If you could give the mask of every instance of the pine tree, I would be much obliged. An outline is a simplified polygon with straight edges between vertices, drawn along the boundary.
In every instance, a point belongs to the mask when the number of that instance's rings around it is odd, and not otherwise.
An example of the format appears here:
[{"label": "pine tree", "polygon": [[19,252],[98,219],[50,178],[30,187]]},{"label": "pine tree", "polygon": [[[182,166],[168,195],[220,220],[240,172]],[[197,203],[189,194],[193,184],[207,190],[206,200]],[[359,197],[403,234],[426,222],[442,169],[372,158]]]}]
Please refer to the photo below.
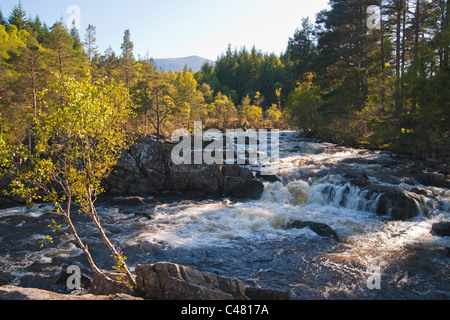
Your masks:
[{"label": "pine tree", "polygon": [[83,52],[81,45],[76,49],[74,49],[74,44],[76,40],[70,35],[64,24],[60,21],[53,25],[50,31],[47,42],[47,48],[51,49],[50,54],[52,61],[52,65],[56,67],[56,71],[62,75],[66,75],[71,74],[71,75],[78,74],[82,75],[84,73],[82,69],[84,61]]},{"label": "pine tree", "polygon": [[20,30],[26,29],[25,28],[27,24],[26,13],[22,6],[22,4],[20,0],[17,6],[15,6],[9,17],[8,21],[10,25],[14,25]]},{"label": "pine tree", "polygon": [[363,109],[367,102],[368,94],[368,72],[369,46],[376,40],[374,34],[368,32],[366,20],[367,16],[367,7],[371,1],[363,0],[330,0],[331,10],[319,13],[317,21],[319,25],[318,38],[318,56],[314,60],[314,70],[318,75],[321,87],[327,91],[326,102],[324,107],[329,114],[343,114]]},{"label": "pine tree", "polygon": [[100,72],[103,76],[107,77],[110,82],[114,79],[118,78],[117,77],[119,60],[111,46],[110,46],[105,50],[104,55],[100,56],[99,63]]},{"label": "pine tree", "polygon": [[0,25],[6,26],[7,25],[7,21],[5,19],[1,10],[0,8]]},{"label": "pine tree", "polygon": [[80,50],[82,47],[82,45],[77,27],[75,21],[73,21],[72,24],[72,26],[70,30],[70,36],[71,36],[73,41],[72,46],[75,51]]},{"label": "pine tree", "polygon": [[297,75],[300,77],[304,75],[305,73],[310,71],[311,66],[310,65],[314,56],[317,54],[317,49],[315,43],[315,36],[314,25],[310,22],[309,18],[305,18],[307,19],[302,19],[302,29],[297,29],[293,37],[289,39],[287,51],[292,62],[294,62]]},{"label": "pine tree", "polygon": [[135,76],[133,73],[136,65],[135,60],[133,54],[134,45],[131,39],[131,34],[128,28],[124,33],[123,42],[121,46],[122,54],[121,62],[122,60],[122,72],[124,81],[126,88],[131,88],[133,80]]},{"label": "pine tree", "polygon": [[92,62],[94,57],[98,54],[97,51],[98,47],[96,44],[96,27],[90,24],[89,24],[86,30],[85,39],[84,44],[86,53],[88,57],[89,66],[89,70],[92,70]]}]

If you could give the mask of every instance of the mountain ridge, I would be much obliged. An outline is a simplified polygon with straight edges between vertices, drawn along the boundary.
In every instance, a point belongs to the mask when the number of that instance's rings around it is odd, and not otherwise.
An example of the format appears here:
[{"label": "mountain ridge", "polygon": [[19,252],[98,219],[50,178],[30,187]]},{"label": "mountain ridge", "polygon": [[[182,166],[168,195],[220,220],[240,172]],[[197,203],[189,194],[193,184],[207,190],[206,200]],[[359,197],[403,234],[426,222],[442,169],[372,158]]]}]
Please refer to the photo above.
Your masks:
[{"label": "mountain ridge", "polygon": [[155,65],[158,70],[162,70],[165,72],[171,71],[175,72],[179,71],[183,71],[186,64],[189,70],[190,69],[194,72],[199,72],[204,62],[207,62],[213,65],[215,62],[209,59],[208,59],[195,55],[192,56],[183,57],[175,58],[163,58],[153,59]]}]

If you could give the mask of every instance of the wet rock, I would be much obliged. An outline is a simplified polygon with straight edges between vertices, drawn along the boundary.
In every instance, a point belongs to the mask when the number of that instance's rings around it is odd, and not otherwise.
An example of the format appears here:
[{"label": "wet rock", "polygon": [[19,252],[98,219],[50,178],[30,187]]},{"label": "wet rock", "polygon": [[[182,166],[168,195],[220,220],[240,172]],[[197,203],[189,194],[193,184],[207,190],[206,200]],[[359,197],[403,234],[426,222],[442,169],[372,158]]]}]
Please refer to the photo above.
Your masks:
[{"label": "wet rock", "polygon": [[368,176],[365,172],[361,172],[361,173],[356,174],[351,178],[350,182],[355,185],[360,187],[364,187],[367,186],[370,181],[369,177]]},{"label": "wet rock", "polygon": [[309,228],[314,232],[320,236],[323,237],[327,238],[331,238],[337,241],[338,242],[340,242],[340,239],[337,234],[332,228],[325,224],[309,221],[304,221],[297,220],[290,222],[286,225],[285,229],[298,229]]},{"label": "wet rock", "polygon": [[24,288],[8,285],[0,287],[0,300],[7,300],[36,301],[50,300],[65,301],[90,300],[143,300],[141,299],[130,295],[124,294],[118,294],[98,296],[90,294],[84,295],[70,295],[60,294],[44,290],[32,288]]},{"label": "wet rock", "polygon": [[376,213],[383,216],[388,215],[397,220],[407,220],[415,217],[421,214],[420,210],[416,203],[410,194],[408,194],[404,191],[392,191],[382,194],[380,197],[377,204]]},{"label": "wet rock", "polygon": [[432,232],[437,235],[442,236],[450,236],[450,222],[439,222],[441,223],[436,223],[432,225]]},{"label": "wet rock", "polygon": [[211,274],[198,271],[191,268],[171,263],[158,263],[151,265],[137,265],[136,270],[138,288],[145,295],[151,299],[160,300],[249,300],[245,294],[246,289],[242,281],[230,278],[226,278]]},{"label": "wet rock", "polygon": [[267,182],[281,182],[281,180],[278,176],[273,174],[267,175],[263,175],[259,172],[257,172],[256,175],[256,177],[263,180]]},{"label": "wet rock", "polygon": [[336,192],[335,188],[331,186],[327,186],[321,190],[322,195],[323,195],[328,202],[333,202],[335,198]]}]

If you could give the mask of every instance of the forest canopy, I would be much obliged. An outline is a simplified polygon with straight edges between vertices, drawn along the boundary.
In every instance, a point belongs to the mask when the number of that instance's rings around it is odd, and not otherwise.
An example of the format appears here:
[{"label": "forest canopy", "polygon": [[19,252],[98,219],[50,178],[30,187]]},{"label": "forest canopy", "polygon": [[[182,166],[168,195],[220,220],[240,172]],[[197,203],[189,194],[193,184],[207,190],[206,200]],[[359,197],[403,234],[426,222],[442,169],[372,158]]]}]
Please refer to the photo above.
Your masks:
[{"label": "forest canopy", "polygon": [[[349,145],[388,149],[421,157],[449,158],[450,93],[449,80],[449,3],[443,0],[330,0],[328,8],[318,13],[314,22],[304,18],[287,42],[286,51],[278,56],[272,53],[264,53],[256,48],[233,48],[230,44],[213,65],[205,63],[199,72],[194,73],[186,67],[182,72],[159,72],[150,58],[135,57],[131,30],[124,30],[121,52],[117,53],[110,48],[100,53],[98,49],[96,27],[90,24],[81,38],[75,26],[68,28],[60,20],[49,26],[38,17],[30,18],[20,2],[8,16],[0,11],[0,123],[3,140],[7,143],[30,143],[33,120],[41,103],[39,93],[59,76],[68,76],[81,81],[120,83],[129,92],[132,111],[125,127],[133,135],[155,134],[159,140],[179,128],[192,129],[194,121],[203,121],[204,126],[222,129],[239,127],[258,128],[300,129],[307,135]],[[368,9],[376,5],[380,10],[376,16]],[[370,26],[377,19],[376,27]]]}]

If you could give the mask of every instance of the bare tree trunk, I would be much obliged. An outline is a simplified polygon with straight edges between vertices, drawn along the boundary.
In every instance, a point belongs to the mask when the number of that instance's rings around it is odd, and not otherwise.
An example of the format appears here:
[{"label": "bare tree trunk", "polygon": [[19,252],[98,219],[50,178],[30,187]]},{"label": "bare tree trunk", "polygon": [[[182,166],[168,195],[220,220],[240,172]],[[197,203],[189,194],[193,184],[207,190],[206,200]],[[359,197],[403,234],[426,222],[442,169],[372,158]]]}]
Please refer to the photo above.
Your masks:
[{"label": "bare tree trunk", "polygon": [[395,95],[395,117],[400,126],[400,119],[402,110],[401,95],[401,86],[400,82],[401,72],[401,47],[402,49],[401,43],[402,37],[401,39],[401,34],[402,14],[403,0],[401,0],[396,2],[396,61],[396,72]]},{"label": "bare tree trunk", "polygon": [[381,99],[382,109],[384,112],[385,108],[385,103],[386,97],[385,99],[386,94],[385,85],[385,58],[384,37],[384,27],[382,11],[380,13],[380,19],[381,39],[381,64],[382,76],[381,95]]},{"label": "bare tree trunk", "polygon": [[99,218],[93,203],[92,198],[91,192],[92,191],[88,190],[89,196],[89,208],[91,217],[93,221],[103,240],[113,255],[116,261],[122,265],[120,266],[124,269],[128,282],[134,286],[137,285],[134,278],[126,264],[106,235],[100,223]]},{"label": "bare tree trunk", "polygon": [[61,207],[59,207],[62,213],[63,211],[63,215],[71,230],[71,232],[75,239],[87,258],[89,264],[96,274],[100,275],[103,279],[109,282],[112,280],[102,271],[98,268],[93,259],[88,249],[88,248],[83,242],[79,236],[70,216],[71,208],[71,195],[68,195],[67,207],[65,213],[64,211]]}]

